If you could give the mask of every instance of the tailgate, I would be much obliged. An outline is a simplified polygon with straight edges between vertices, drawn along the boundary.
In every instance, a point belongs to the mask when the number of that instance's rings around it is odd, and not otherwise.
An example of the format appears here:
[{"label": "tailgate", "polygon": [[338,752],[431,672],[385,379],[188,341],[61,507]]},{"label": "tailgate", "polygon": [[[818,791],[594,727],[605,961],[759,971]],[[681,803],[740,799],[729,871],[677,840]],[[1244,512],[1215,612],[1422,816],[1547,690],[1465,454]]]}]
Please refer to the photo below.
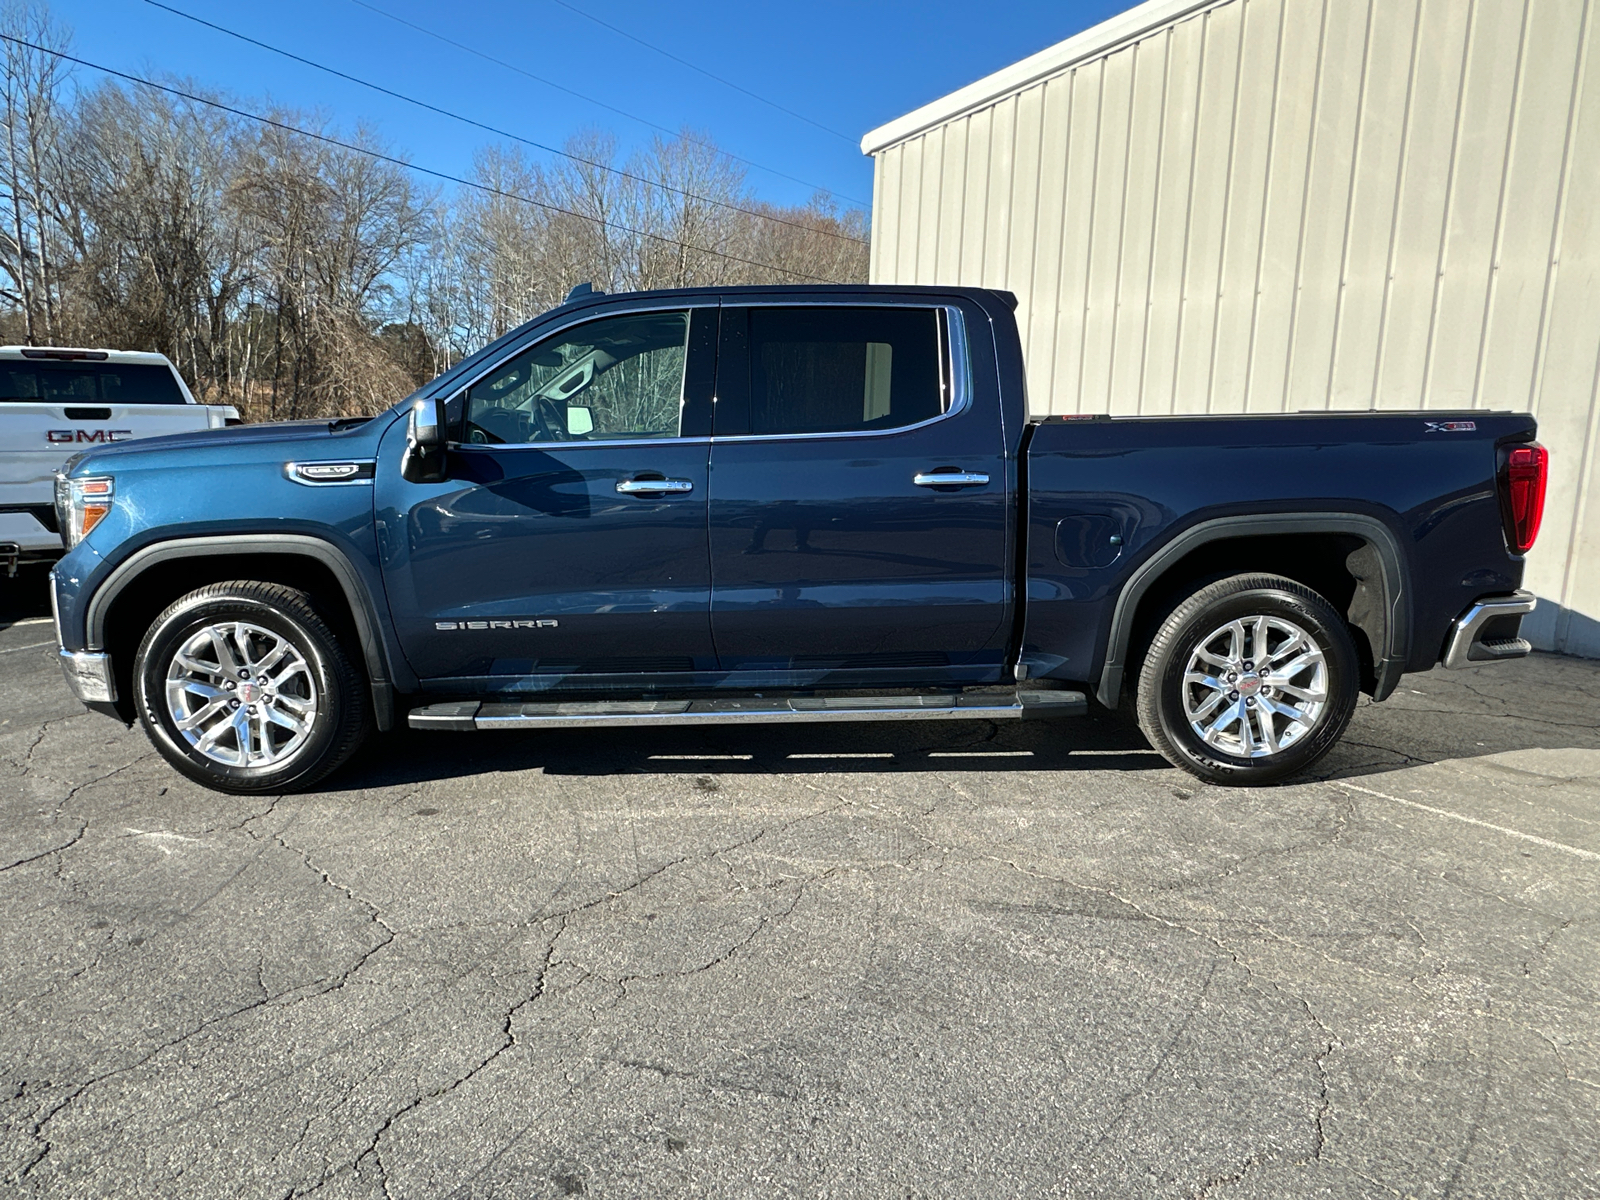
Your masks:
[{"label": "tailgate", "polygon": [[72,455],[96,446],[140,438],[200,430],[210,427],[212,409],[199,404],[102,404],[66,405],[15,401],[0,403],[0,507],[53,502],[53,473]]}]

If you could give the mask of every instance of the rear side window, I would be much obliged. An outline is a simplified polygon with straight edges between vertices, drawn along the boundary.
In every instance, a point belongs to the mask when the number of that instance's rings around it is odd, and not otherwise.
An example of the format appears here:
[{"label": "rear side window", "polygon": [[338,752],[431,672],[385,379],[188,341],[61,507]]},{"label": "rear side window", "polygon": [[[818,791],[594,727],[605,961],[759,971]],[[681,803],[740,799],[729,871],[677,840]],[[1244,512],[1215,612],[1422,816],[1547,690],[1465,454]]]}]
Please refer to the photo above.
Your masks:
[{"label": "rear side window", "polygon": [[172,372],[167,367],[156,364],[0,362],[0,402],[29,402],[51,404],[183,404],[185,399]]},{"label": "rear side window", "polygon": [[[730,411],[727,427],[719,420],[717,432],[765,435],[883,430],[910,425],[941,415],[947,405],[938,311],[929,308],[819,307],[757,307],[732,311],[735,323],[747,320],[748,416]],[[736,330],[728,361],[732,374],[747,374],[736,345],[743,330]],[[744,378],[719,393],[732,399]]]}]

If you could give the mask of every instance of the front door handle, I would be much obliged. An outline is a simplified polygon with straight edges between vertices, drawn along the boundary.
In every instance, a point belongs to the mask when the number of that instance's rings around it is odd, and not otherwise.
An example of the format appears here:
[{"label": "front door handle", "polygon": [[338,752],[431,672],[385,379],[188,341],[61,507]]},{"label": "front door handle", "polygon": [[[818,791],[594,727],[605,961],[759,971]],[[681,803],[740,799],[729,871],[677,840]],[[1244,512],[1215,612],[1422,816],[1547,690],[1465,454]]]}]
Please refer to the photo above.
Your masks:
[{"label": "front door handle", "polygon": [[616,492],[624,494],[634,494],[687,493],[693,490],[693,482],[686,479],[633,479],[620,481],[615,486]]},{"label": "front door handle", "polygon": [[913,476],[914,485],[925,487],[939,487],[954,486],[959,487],[988,485],[990,478],[988,474],[973,472],[922,472]]}]

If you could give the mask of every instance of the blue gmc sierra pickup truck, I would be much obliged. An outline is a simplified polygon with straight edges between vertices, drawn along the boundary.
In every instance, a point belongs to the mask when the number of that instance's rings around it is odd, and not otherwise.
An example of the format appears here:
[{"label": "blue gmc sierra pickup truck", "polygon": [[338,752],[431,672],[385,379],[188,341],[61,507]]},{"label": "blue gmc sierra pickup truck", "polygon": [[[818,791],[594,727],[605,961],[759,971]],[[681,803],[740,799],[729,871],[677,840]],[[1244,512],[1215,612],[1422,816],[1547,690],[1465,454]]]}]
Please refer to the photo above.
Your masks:
[{"label": "blue gmc sierra pickup truck", "polygon": [[1265,784],[1308,767],[1342,735],[1360,691],[1383,700],[1404,673],[1526,655],[1518,626],[1534,599],[1518,589],[1542,511],[1547,459],[1530,416],[1503,412],[1380,412],[1144,418],[1030,418],[1012,296],[988,289],[845,286],[705,289],[606,295],[579,286],[564,304],[504,336],[378,417],[219,429],[103,447],[72,460],[57,478],[58,519],[71,547],[51,577],[61,661],[69,686],[90,707],[144,726],[156,747],[183,774],[226,792],[274,792],[310,786],[346,759],[373,727],[458,730],[836,720],[1053,718],[1124,705],[1168,760],[1212,783]]}]

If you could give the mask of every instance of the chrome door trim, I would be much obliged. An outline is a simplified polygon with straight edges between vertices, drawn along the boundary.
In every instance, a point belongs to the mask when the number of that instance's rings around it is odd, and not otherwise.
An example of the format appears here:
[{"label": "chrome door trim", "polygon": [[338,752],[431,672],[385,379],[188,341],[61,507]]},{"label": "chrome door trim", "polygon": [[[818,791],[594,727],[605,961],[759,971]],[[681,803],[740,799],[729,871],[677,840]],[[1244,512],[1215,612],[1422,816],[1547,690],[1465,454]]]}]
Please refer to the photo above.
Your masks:
[{"label": "chrome door trim", "polygon": [[950,486],[955,487],[978,486],[987,485],[990,481],[990,477],[987,473],[971,472],[919,472],[913,476],[913,482],[916,486],[929,487]]},{"label": "chrome door trim", "polygon": [[959,305],[938,303],[900,304],[881,300],[810,296],[802,297],[762,297],[728,303],[692,303],[662,299],[575,315],[575,319],[518,345],[452,390],[445,402],[453,401],[503,364],[537,344],[593,321],[639,313],[741,307],[808,307],[919,308],[943,312],[946,318],[940,331],[940,349],[947,362],[952,396],[948,410],[921,422],[889,429],[753,435],[747,434],[702,438],[683,437],[510,443],[448,443],[450,450],[471,451],[514,449],[564,450],[584,446],[619,446],[688,445],[706,442],[727,443],[892,436],[918,430],[963,414],[970,407],[973,393],[970,346],[965,317]]},{"label": "chrome door trim", "polygon": [[632,440],[610,439],[595,441],[511,443],[448,443],[451,453],[478,453],[503,450],[558,450],[565,451],[585,448],[681,446],[708,445],[712,439],[704,435],[690,438],[663,438]]}]

